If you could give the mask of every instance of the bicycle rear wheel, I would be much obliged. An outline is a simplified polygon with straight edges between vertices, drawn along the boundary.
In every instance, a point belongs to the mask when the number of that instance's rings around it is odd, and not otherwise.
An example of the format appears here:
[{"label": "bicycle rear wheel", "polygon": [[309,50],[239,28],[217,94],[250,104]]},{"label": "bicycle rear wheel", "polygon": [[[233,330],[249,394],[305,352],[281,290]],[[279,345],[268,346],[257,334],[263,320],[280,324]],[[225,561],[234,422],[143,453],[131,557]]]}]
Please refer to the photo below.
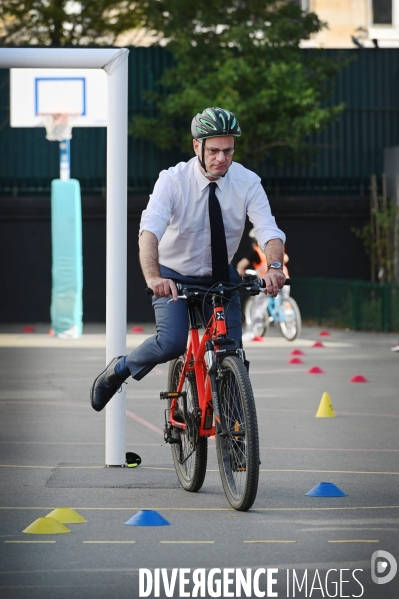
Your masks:
[{"label": "bicycle rear wheel", "polygon": [[219,381],[219,397],[221,414],[227,433],[223,438],[219,431],[216,435],[216,445],[219,469],[224,490],[227,498],[232,507],[241,511],[246,511],[253,505],[257,493],[259,474],[259,446],[256,410],[251,384],[246,368],[240,359],[234,356],[227,356],[221,363],[222,375]]},{"label": "bicycle rear wheel", "polygon": [[[174,428],[173,433],[174,438],[180,442],[171,445],[172,455],[176,472],[182,487],[189,492],[197,492],[202,486],[205,478],[207,465],[207,455],[208,445],[206,437],[199,437],[197,423],[197,416],[199,404],[194,372],[191,371],[186,374],[183,390],[187,392],[187,408],[189,416],[194,424],[194,436],[189,435],[188,428],[184,431]],[[171,362],[169,367],[168,382],[168,392],[176,391],[180,376],[184,363],[184,358],[180,357]],[[175,419],[184,422],[182,403],[182,399],[179,398],[175,413]],[[168,405],[169,409],[172,400],[169,400]]]},{"label": "bicycle rear wheel", "polygon": [[301,316],[299,308],[296,302],[292,297],[289,297],[281,300],[281,309],[284,315],[285,320],[279,323],[280,329],[283,335],[287,340],[292,341],[300,336],[301,332]]}]

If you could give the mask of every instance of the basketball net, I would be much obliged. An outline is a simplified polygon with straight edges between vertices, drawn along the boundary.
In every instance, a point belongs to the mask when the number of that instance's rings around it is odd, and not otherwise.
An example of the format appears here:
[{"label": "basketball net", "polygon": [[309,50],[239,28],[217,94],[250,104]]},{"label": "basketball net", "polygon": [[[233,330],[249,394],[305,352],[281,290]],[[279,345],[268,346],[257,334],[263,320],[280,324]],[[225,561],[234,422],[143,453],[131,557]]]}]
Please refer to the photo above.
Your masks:
[{"label": "basketball net", "polygon": [[57,141],[70,140],[72,137],[72,123],[75,117],[75,116],[68,114],[50,114],[48,115],[42,115],[44,125],[46,129],[46,139],[50,141]]}]

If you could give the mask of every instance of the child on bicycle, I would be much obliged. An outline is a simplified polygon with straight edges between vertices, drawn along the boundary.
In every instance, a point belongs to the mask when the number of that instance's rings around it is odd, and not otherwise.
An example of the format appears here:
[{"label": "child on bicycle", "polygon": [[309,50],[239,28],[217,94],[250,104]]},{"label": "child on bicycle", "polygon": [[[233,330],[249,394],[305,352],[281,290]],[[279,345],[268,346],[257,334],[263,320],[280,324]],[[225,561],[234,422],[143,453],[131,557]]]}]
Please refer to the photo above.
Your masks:
[{"label": "child on bicycle", "polygon": [[[248,234],[251,239],[252,245],[251,251],[237,263],[236,268],[240,276],[244,275],[248,269],[255,271],[257,275],[263,278],[268,270],[268,266],[266,257],[259,246],[253,228]],[[264,294],[260,294],[251,301],[252,308],[246,316],[245,331],[243,335],[243,340],[249,341],[253,339],[257,336],[257,319],[262,320],[264,313],[267,308],[269,302],[272,298]],[[289,275],[287,265],[289,258],[284,247],[283,270],[284,274],[288,279]],[[286,285],[278,292],[288,298],[289,295],[289,286]]]}]

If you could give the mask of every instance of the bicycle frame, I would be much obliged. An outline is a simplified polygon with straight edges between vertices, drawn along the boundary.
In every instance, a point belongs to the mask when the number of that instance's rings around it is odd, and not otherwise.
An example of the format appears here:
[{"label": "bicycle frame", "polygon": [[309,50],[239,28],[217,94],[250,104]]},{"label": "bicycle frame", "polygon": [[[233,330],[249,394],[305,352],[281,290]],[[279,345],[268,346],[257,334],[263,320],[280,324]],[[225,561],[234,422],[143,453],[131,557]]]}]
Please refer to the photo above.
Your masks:
[{"label": "bicycle frame", "polygon": [[281,322],[285,322],[285,316],[281,308],[281,300],[278,294],[274,299],[273,297],[269,299],[268,307],[268,311],[274,322],[278,323]]},{"label": "bicycle frame", "polygon": [[[194,303],[189,303],[190,336],[184,364],[175,396],[171,403],[170,418],[171,425],[184,431],[187,425],[174,419],[174,409],[177,402],[178,394],[182,392],[187,371],[193,371],[195,375],[200,413],[200,420],[198,429],[200,437],[209,437],[215,435],[215,427],[213,423],[213,417],[223,430],[218,407],[217,391],[213,393],[210,377],[211,368],[208,372],[205,356],[208,351],[216,354],[222,351],[224,356],[227,352],[237,354],[237,350],[221,350],[221,345],[228,343],[233,344],[234,340],[228,340],[224,308],[220,297],[214,303],[212,316],[201,339],[199,335]],[[214,348],[210,349],[209,341]]]},{"label": "bicycle frame", "polygon": [[[259,476],[259,441],[255,402],[241,340],[228,339],[224,303],[236,290],[240,289],[251,295],[258,295],[266,285],[262,278],[247,276],[237,285],[219,283],[210,289],[201,286],[176,284],[179,297],[187,300],[190,332],[187,351],[184,356],[178,356],[170,363],[168,379],[168,391],[160,393],[160,398],[169,400],[165,414],[164,440],[171,445],[174,466],[180,483],[186,491],[196,492],[202,487],[206,474],[208,446],[207,437],[215,437],[218,463],[223,489],[230,504],[235,510],[248,511],[255,501]],[[206,323],[207,316],[201,319],[205,328],[203,336],[199,336],[197,321],[197,312],[203,302],[211,295],[212,301],[211,319]]]}]

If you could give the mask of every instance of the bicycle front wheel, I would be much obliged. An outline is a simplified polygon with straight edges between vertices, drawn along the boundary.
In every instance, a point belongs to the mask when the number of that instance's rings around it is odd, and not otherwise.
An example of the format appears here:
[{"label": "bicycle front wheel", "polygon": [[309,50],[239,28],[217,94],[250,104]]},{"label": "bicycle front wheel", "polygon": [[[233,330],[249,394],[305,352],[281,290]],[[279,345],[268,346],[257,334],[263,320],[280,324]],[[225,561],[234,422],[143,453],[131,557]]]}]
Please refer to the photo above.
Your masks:
[{"label": "bicycle front wheel", "polygon": [[[173,461],[178,478],[183,488],[190,492],[197,492],[202,486],[205,478],[207,465],[207,453],[208,445],[206,437],[199,437],[199,433],[197,425],[197,418],[199,405],[197,389],[194,372],[190,371],[186,374],[183,390],[187,392],[187,407],[188,415],[193,425],[194,434],[190,436],[187,426],[185,432],[180,429],[174,428],[173,433],[173,437],[178,442],[171,445]],[[177,387],[184,364],[184,357],[179,357],[171,362],[169,367],[168,384],[168,391],[173,392],[177,390]],[[183,414],[182,399],[179,398],[175,411],[175,419],[182,422],[185,422]],[[169,400],[169,409],[172,400]]]},{"label": "bicycle front wheel", "polygon": [[296,302],[292,297],[289,297],[281,300],[281,309],[284,315],[284,321],[281,321],[279,324],[281,332],[287,340],[292,341],[296,338],[299,338],[301,333],[301,316],[299,308]]},{"label": "bicycle front wheel", "polygon": [[243,362],[236,356],[227,356],[221,363],[222,371],[219,383],[219,396],[221,415],[226,431],[226,435],[222,436],[219,430],[216,435],[216,445],[219,469],[224,490],[227,498],[232,507],[241,511],[246,511],[252,506],[256,498],[259,476],[259,450],[258,429],[255,402],[249,377]]},{"label": "bicycle front wheel", "polygon": [[250,329],[253,334],[257,336],[264,336],[267,332],[269,328],[269,315],[267,307],[267,302],[264,297],[249,297],[246,303],[244,311],[247,329]]}]

